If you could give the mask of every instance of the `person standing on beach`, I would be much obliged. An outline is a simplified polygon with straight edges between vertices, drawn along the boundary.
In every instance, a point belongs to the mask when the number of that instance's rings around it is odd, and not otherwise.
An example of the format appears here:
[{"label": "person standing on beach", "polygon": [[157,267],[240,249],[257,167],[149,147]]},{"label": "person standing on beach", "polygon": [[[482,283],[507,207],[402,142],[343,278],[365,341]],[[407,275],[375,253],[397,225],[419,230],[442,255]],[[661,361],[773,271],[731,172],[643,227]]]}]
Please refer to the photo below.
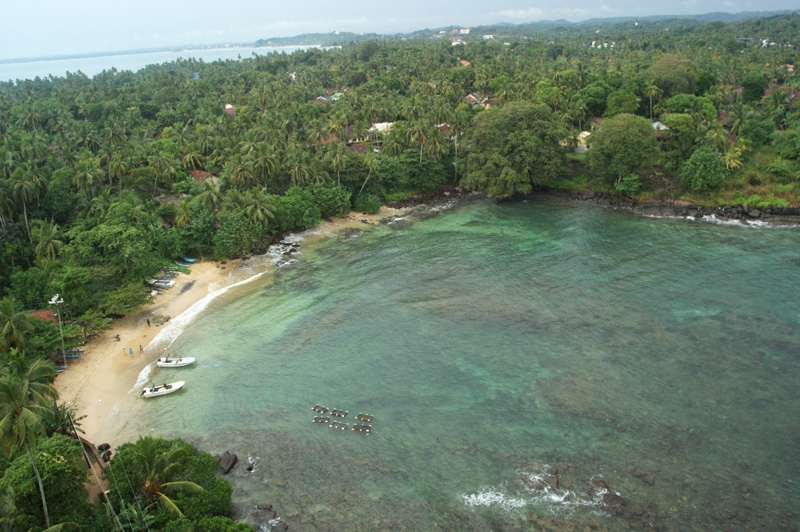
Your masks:
[{"label": "person standing on beach", "polygon": [[130,347],[129,352],[130,357],[133,357],[133,349],[131,348]]},{"label": "person standing on beach", "polygon": [[139,346],[139,351],[141,355],[143,352],[143,348],[141,344]]},{"label": "person standing on beach", "polygon": [[148,317],[147,320],[147,326],[150,327],[151,325],[151,323]]}]

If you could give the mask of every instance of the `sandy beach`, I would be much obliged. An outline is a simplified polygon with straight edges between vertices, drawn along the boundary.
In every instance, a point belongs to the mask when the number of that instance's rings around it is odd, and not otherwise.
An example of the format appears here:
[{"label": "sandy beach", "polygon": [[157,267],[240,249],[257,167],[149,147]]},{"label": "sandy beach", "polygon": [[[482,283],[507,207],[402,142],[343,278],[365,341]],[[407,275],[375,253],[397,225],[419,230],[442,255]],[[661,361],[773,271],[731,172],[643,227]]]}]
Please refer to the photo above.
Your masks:
[{"label": "sandy beach", "polygon": [[[109,427],[119,415],[118,406],[124,403],[142,370],[162,354],[165,347],[163,343],[151,344],[155,337],[174,320],[211,293],[242,280],[236,273],[241,261],[229,261],[225,264],[212,261],[192,264],[190,274],[179,274],[172,289],[164,291],[138,312],[112,322],[112,327],[83,347],[85,351],[81,357],[70,362],[66,371],[58,375],[55,384],[61,402],[69,403],[76,408],[79,416],[86,416],[80,422],[86,438],[98,444],[97,437],[108,437]],[[383,207],[376,215],[352,212],[343,217],[324,222],[310,231],[305,242],[310,243],[347,228],[365,228],[376,225],[385,218],[402,216],[405,211]]]}]

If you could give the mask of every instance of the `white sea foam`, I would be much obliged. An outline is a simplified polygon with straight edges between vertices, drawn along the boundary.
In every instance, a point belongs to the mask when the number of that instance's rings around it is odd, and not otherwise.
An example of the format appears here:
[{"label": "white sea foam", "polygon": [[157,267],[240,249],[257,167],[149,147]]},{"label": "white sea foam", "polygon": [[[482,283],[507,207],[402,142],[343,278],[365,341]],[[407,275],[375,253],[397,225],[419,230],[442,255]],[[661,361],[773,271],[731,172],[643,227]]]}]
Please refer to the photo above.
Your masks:
[{"label": "white sea foam", "polygon": [[461,497],[466,505],[472,507],[499,507],[506,510],[513,510],[521,508],[528,504],[526,500],[518,498],[512,498],[508,497],[496,489],[490,489],[487,491],[479,492],[475,494],[462,494]]},{"label": "white sea foam", "polygon": [[509,511],[517,510],[526,507],[533,507],[560,516],[573,514],[576,510],[581,509],[599,515],[606,515],[603,498],[609,491],[604,488],[594,488],[590,493],[582,493],[560,488],[553,488],[546,482],[552,477],[549,466],[544,465],[541,470],[533,473],[524,470],[518,471],[518,480],[513,484],[522,490],[515,488],[516,493],[508,493],[506,486],[496,487],[489,487],[473,494],[462,494],[461,498],[465,505],[473,508],[484,507],[494,507]]},{"label": "white sea foam", "polygon": [[167,350],[183,332],[210,304],[214,300],[225,293],[234,288],[251,282],[261,277],[267,271],[263,271],[245,279],[223,287],[211,292],[198,301],[184,312],[175,318],[171,319],[168,323],[156,336],[151,343],[149,347],[155,350]]},{"label": "white sea foam", "polygon": [[283,267],[296,262],[297,259],[287,257],[284,253],[291,248],[297,252],[297,246],[312,232],[308,231],[303,233],[287,235],[281,242],[269,247],[266,253],[242,260],[223,282],[209,284],[209,293],[180,315],[170,320],[151,342],[147,348],[162,352],[169,348],[183,332],[214,300],[232,289],[257,280],[269,271],[270,267]]},{"label": "white sea foam", "polygon": [[[754,228],[789,229],[797,228],[795,225],[775,224],[761,220],[743,220],[734,218],[726,219],[722,219],[713,214],[702,216],[699,221],[710,223],[717,225]],[[658,219],[674,219],[690,221],[698,221],[697,217],[691,216],[676,216],[643,214],[644,217]]]},{"label": "white sea foam", "polygon": [[138,393],[150,379],[150,375],[154,366],[153,364],[149,364],[144,367],[138,376],[136,381],[129,393]]}]

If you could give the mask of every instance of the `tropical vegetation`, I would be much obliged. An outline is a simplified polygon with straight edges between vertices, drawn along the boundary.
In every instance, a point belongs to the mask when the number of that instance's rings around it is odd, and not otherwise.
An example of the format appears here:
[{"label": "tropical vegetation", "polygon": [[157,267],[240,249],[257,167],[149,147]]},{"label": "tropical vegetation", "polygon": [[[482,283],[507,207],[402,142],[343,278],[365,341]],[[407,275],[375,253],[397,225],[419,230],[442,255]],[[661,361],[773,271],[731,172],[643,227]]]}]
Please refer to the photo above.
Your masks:
[{"label": "tropical vegetation", "polygon": [[111,499],[90,506],[83,490],[86,474],[70,408],[58,404],[53,382],[62,344],[72,347],[149,300],[144,281],[178,256],[233,258],[258,253],[285,232],[305,229],[354,209],[375,213],[383,204],[440,187],[460,187],[504,201],[541,189],[564,188],[620,194],[638,200],[663,199],[713,204],[800,205],[800,79],[796,76],[799,14],[727,22],[684,19],[487,28],[453,44],[447,31],[422,33],[409,40],[363,40],[327,50],[315,49],[210,63],[190,59],[146,67],[138,72],[108,70],[90,78],[78,72],[59,77],[0,83],[0,442],[6,452],[0,460],[0,520],[8,530],[39,530],[58,525],[101,530],[198,529],[220,530],[246,528],[227,519],[231,486],[214,475],[215,461],[185,442],[145,438],[119,448],[107,469]]}]

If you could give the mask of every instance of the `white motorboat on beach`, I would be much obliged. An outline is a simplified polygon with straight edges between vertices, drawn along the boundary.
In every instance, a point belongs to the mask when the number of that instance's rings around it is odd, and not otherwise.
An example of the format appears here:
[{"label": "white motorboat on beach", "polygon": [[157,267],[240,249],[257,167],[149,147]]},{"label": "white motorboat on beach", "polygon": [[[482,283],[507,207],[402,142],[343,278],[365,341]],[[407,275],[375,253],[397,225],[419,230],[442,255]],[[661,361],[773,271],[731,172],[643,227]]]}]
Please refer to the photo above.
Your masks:
[{"label": "white motorboat on beach", "polygon": [[156,360],[156,364],[158,367],[171,368],[182,367],[187,366],[195,362],[196,359],[193,357],[186,357],[174,358],[164,357],[160,357]]},{"label": "white motorboat on beach", "polygon": [[144,388],[140,394],[141,397],[147,398],[170,394],[181,389],[185,384],[184,380],[171,383],[167,383],[157,386]]},{"label": "white motorboat on beach", "polygon": [[150,279],[146,282],[151,286],[156,288],[167,289],[172,288],[176,282],[174,280],[158,279]]}]

